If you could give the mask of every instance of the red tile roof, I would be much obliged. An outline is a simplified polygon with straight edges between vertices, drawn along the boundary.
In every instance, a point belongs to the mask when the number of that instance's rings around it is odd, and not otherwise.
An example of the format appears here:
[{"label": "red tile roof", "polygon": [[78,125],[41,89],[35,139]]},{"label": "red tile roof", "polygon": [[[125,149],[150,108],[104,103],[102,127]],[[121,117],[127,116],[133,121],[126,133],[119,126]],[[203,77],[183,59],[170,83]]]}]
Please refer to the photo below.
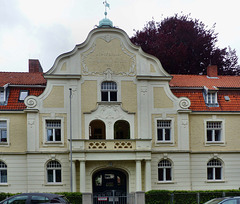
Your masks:
[{"label": "red tile roof", "polygon": [[[33,95],[38,96],[44,91],[46,83],[46,81],[43,76],[43,73],[39,72],[32,73],[26,72],[0,72],[0,87],[2,87],[7,84],[12,85],[10,86],[9,86],[7,91],[9,94],[7,98],[7,104],[2,105],[1,103],[0,108],[0,110],[24,110],[26,107],[23,101],[19,101],[19,96],[20,90],[27,90],[29,91],[29,95]],[[43,85],[43,87],[32,87],[30,86],[35,86],[33,85]],[[13,86],[17,84],[17,87]],[[25,86],[24,88],[24,85],[28,85],[27,87]],[[20,86],[23,85],[23,87]]]},{"label": "red tile roof", "polygon": [[46,83],[46,81],[43,76],[43,73],[39,72],[34,73],[24,72],[0,72],[0,87],[2,87],[6,84],[17,85],[45,85]]},{"label": "red tile roof", "polygon": [[[173,94],[178,97],[186,97],[190,99],[191,103],[190,109],[193,111],[240,111],[240,91],[232,90],[227,90],[221,91],[223,90],[218,91],[217,96],[217,98],[219,106],[217,107],[208,107],[205,103],[203,96],[203,90],[197,89],[172,89]],[[226,101],[224,96],[227,96],[231,99],[228,101]]]},{"label": "red tile roof", "polygon": [[208,76],[204,75],[172,75],[173,77],[171,81],[170,82],[170,86],[173,87],[206,87],[209,89],[215,89],[215,87],[220,88],[240,88],[240,76],[219,76],[216,78],[209,78]]},{"label": "red tile roof", "polygon": [[19,96],[20,90],[27,90],[29,91],[29,95],[33,95],[38,96],[43,92],[45,88],[44,87],[40,88],[35,88],[37,87],[32,88],[28,88],[24,87],[25,88],[19,87],[10,87],[9,94],[7,102],[7,105],[0,105],[0,111],[2,110],[6,111],[7,110],[24,110],[26,107],[23,101],[19,101]]}]

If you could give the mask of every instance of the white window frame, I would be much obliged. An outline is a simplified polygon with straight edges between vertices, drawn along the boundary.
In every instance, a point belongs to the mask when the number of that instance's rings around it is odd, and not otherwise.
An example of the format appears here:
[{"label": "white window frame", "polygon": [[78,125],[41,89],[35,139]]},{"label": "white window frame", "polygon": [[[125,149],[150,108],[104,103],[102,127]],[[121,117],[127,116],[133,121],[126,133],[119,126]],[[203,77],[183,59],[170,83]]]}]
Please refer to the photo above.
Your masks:
[{"label": "white window frame", "polygon": [[212,105],[218,104],[217,97],[217,92],[208,92],[206,96],[206,100],[207,104]]},{"label": "white window frame", "polygon": [[[46,164],[46,180],[47,184],[62,184],[62,177],[63,179],[62,173],[63,173],[62,169],[62,165],[59,161],[55,160],[50,160],[52,161],[48,161]],[[56,171],[59,170],[60,170],[61,174],[61,181],[57,182]],[[53,181],[51,182],[49,182],[49,175],[48,173],[51,169],[53,172]],[[51,163],[59,164],[61,166],[50,166],[52,167],[47,166]]]},{"label": "white window frame", "polygon": [[[5,184],[7,184],[8,177],[7,174],[8,174],[7,167],[6,163],[0,160],[0,185]],[[2,181],[2,171],[6,171],[6,181]]]},{"label": "white window frame", "polygon": [[[118,102],[119,100],[118,91],[119,93],[118,87],[118,83],[116,81],[110,80],[112,81],[102,81],[100,85],[100,101],[103,102]],[[116,89],[112,89],[110,88],[102,89],[102,84],[104,83],[114,83],[116,85]],[[108,98],[108,100],[107,101],[103,101],[102,98],[102,92],[107,92]],[[116,100],[111,100],[111,92],[116,92],[116,94],[117,100],[115,101]]]},{"label": "white window frame", "polygon": [[5,90],[3,89],[4,90],[0,89],[0,103],[4,103],[6,99],[5,98]]},{"label": "white window frame", "polygon": [[[158,182],[161,183],[166,183],[173,182],[173,166],[172,162],[168,159],[163,159],[159,161],[158,164]],[[162,169],[163,171],[163,180],[159,180],[159,169]],[[169,180],[167,180],[167,169],[170,169],[170,173],[171,179]],[[162,166],[160,166],[160,162],[161,163],[164,162],[164,165]],[[166,162],[169,162],[167,163],[171,165],[167,165],[166,166]]]},{"label": "white window frame", "polygon": [[[205,133],[205,144],[208,145],[214,145],[214,144],[216,145],[223,144],[221,145],[225,144],[225,121],[223,119],[211,118],[213,119],[208,119],[204,121]],[[210,141],[208,141],[207,131],[212,129],[208,128],[208,123],[215,123],[213,122],[220,123],[221,123],[221,128],[212,128],[213,132],[212,130],[212,140]],[[215,130],[221,130],[221,131],[220,135],[221,134],[220,138],[221,137],[220,141],[216,141],[214,136],[215,134]]]},{"label": "white window frame", "polygon": [[[173,144],[174,142],[174,119],[172,118],[156,118],[155,121],[155,142],[158,144]],[[165,136],[164,138],[163,136],[163,140],[158,140],[158,129],[162,129],[158,127],[158,121],[170,121],[170,127],[171,125],[170,130],[170,140],[166,140]],[[166,128],[163,129],[169,129],[167,126]],[[164,133],[165,130],[163,130]]]},{"label": "white window frame", "polygon": [[[5,146],[10,144],[9,139],[9,119],[4,118],[0,118],[0,121],[6,122],[6,126],[7,136],[6,135],[7,139],[6,137],[7,141],[5,142],[1,142],[1,139],[0,142],[0,146],[3,145]],[[1,138],[1,134],[0,136]]]},{"label": "white window frame", "polygon": [[[214,182],[223,181],[223,162],[219,159],[215,159],[213,158],[209,160],[207,164],[207,181],[210,182]],[[220,168],[221,170],[221,172],[219,173],[221,173],[220,177],[221,177],[220,179],[216,179],[216,168]],[[212,169],[213,178],[211,179],[208,178],[208,169]],[[212,164],[210,165],[211,162],[214,162],[212,161],[216,161],[222,165]]]},{"label": "white window frame", "polygon": [[[59,146],[63,146],[64,144],[64,118],[57,117],[53,118],[48,117],[44,117],[42,123],[43,121],[43,132],[44,138],[43,136],[44,140],[44,146],[55,145]],[[61,141],[48,141],[47,126],[47,121],[60,121],[61,123]]]}]

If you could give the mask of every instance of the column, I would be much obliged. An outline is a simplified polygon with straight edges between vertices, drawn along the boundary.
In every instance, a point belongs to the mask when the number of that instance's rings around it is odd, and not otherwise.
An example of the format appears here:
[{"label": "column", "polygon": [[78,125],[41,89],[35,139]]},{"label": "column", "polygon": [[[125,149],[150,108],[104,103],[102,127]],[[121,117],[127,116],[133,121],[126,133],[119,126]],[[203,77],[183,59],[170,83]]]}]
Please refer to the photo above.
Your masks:
[{"label": "column", "polygon": [[76,192],[76,161],[72,161],[72,180],[73,192]]},{"label": "column", "polygon": [[141,168],[141,160],[137,160],[136,163],[136,191],[142,191],[142,183]]},{"label": "column", "polygon": [[86,176],[86,172],[85,161],[80,161],[80,192],[83,193],[84,193],[86,189],[85,190],[85,186],[86,182],[85,183]]},{"label": "column", "polygon": [[146,160],[145,163],[145,191],[147,191],[151,190],[151,160]]}]

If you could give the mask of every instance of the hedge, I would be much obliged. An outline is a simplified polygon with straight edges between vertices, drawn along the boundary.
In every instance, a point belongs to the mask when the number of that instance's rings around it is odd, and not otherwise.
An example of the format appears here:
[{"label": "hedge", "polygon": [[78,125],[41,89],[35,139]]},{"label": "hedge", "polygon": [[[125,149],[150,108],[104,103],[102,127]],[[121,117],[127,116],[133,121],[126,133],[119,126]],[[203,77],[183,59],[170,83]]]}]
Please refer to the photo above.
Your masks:
[{"label": "hedge", "polygon": [[158,190],[151,190],[153,191],[146,192],[145,196],[146,204],[202,204],[209,200],[210,200],[217,197],[232,196],[240,196],[240,190],[225,190],[205,191],[178,191]]}]

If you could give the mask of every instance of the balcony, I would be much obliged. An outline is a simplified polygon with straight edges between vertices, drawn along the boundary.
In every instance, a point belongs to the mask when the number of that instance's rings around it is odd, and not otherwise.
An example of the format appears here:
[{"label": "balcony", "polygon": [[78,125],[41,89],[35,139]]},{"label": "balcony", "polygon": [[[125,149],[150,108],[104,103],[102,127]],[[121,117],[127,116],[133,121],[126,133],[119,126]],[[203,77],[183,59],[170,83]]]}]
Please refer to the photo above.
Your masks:
[{"label": "balcony", "polygon": [[73,139],[72,142],[72,147],[73,151],[150,151],[151,149],[151,139],[138,139],[118,140],[91,140],[77,139]]}]

